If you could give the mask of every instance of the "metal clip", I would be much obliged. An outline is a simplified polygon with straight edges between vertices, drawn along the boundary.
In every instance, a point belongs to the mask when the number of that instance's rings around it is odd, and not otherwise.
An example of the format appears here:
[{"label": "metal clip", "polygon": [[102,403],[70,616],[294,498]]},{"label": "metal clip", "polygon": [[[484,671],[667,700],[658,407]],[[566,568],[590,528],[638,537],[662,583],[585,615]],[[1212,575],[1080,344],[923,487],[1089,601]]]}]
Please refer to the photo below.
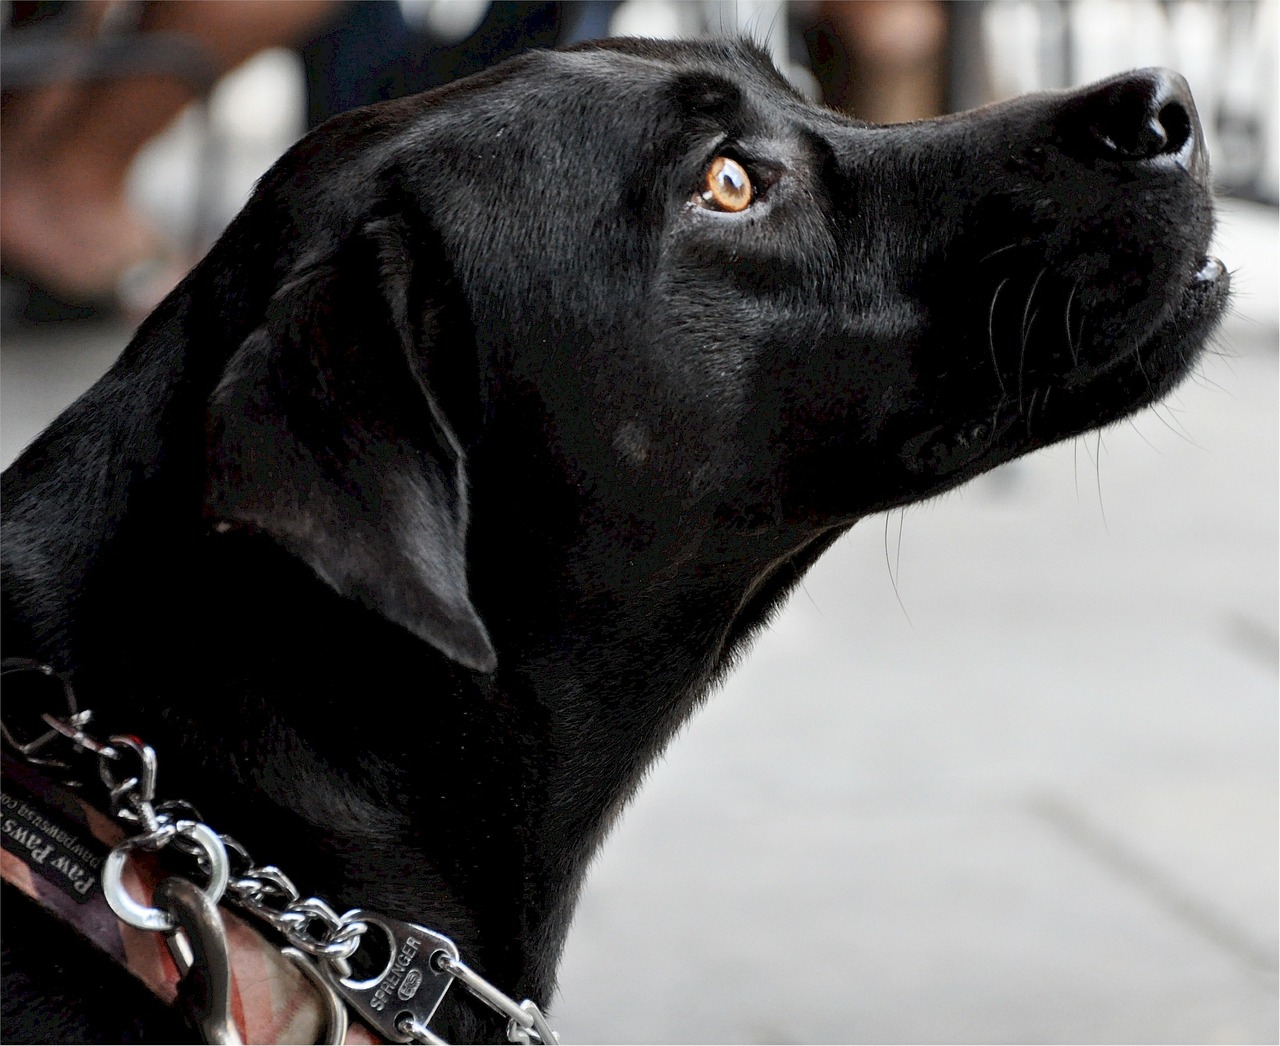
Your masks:
[{"label": "metal clip", "polygon": [[[161,826],[152,805],[155,795],[155,784],[157,769],[157,757],[153,749],[138,738],[130,735],[114,735],[109,738],[109,745],[99,758],[99,777],[110,792],[113,815],[131,824],[141,825],[147,832],[154,832]],[[121,759],[129,752],[137,762],[137,774],[121,779],[117,778],[110,764]]]},{"label": "metal clip", "polygon": [[43,711],[39,718],[47,729],[33,737],[25,739],[11,728],[11,723],[0,719],[0,737],[28,762],[34,765],[41,765],[57,770],[66,770],[70,766],[65,760],[37,755],[59,737],[69,737],[75,742],[77,736],[84,737],[82,728],[91,720],[92,712],[78,710],[75,694],[68,680],[47,664],[24,658],[5,658],[0,665],[0,676],[19,674],[33,674],[48,680],[59,688],[67,709],[65,717],[58,717]]},{"label": "metal clip", "polygon": [[443,971],[433,959],[442,953],[452,960],[458,960],[458,950],[450,939],[422,926],[360,909],[344,913],[342,922],[362,922],[369,927],[360,947],[366,947],[380,935],[385,937],[389,950],[385,965],[372,976],[362,980],[355,974],[344,976],[326,961],[320,968],[327,981],[374,1031],[388,1042],[403,1043],[415,1041],[410,1028],[425,1028],[454,979],[450,973]]},{"label": "metal clip", "polygon": [[465,988],[492,1009],[508,1018],[506,1033],[509,1042],[515,1044],[541,1043],[545,1046],[554,1046],[559,1043],[559,1036],[551,1028],[541,1010],[533,1001],[526,999],[518,1003],[456,957],[438,957],[436,962],[443,970],[457,978]]},{"label": "metal clip", "polygon": [[207,855],[210,880],[207,891],[210,902],[217,905],[228,883],[228,865],[225,850],[217,834],[207,826],[195,822],[181,821],[167,827],[163,839],[155,840],[148,834],[122,840],[108,855],[101,872],[103,894],[110,908],[123,921],[137,928],[169,934],[175,927],[173,918],[164,910],[145,906],[133,899],[124,887],[123,872],[130,852],[135,848],[149,848],[153,840],[162,845],[176,835],[183,835],[200,844]]},{"label": "metal clip", "polygon": [[242,1046],[243,1041],[234,1023],[231,1010],[231,966],[224,924],[216,905],[203,890],[184,879],[174,877],[163,880],[157,887],[154,896],[157,903],[171,918],[174,926],[166,935],[166,942],[182,976],[178,992],[177,1003],[206,1043],[228,1046]]},{"label": "metal clip", "polygon": [[316,1046],[344,1046],[349,1025],[349,1017],[343,1001],[306,953],[296,948],[286,947],[280,951],[302,974],[319,995],[323,1006],[324,1023]]}]

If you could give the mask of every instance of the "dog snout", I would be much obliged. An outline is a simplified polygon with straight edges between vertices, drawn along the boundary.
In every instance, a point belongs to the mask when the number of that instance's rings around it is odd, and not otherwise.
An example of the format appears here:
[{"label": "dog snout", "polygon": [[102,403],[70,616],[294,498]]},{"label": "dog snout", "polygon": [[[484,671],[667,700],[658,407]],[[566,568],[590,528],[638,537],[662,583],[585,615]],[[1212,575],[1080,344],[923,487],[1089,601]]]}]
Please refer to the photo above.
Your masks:
[{"label": "dog snout", "polygon": [[1139,162],[1181,168],[1199,182],[1208,183],[1208,159],[1203,133],[1190,87],[1181,75],[1168,69],[1154,68],[1132,72],[1084,89],[1068,108],[1068,115],[1062,129],[1081,151],[1096,159],[1133,163]]}]

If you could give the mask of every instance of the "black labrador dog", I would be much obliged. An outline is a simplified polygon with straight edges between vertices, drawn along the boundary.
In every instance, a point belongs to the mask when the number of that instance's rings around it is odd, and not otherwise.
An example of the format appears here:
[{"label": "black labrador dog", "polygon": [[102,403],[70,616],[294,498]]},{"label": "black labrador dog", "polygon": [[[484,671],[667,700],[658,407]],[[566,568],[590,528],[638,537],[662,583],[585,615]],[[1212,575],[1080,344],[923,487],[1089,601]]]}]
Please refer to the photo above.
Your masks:
[{"label": "black labrador dog", "polygon": [[[1214,220],[1202,134],[1185,81],[1160,69],[911,125],[871,127],[805,102],[749,44],[615,41],[531,54],[436,92],[344,114],[307,137],[280,159],[210,254],[144,324],[115,367],[29,448],[3,478],[5,653],[42,660],[70,675],[101,730],[141,734],[159,753],[164,795],[188,799],[216,826],[335,906],[377,909],[448,933],[473,967],[511,994],[546,1001],[587,864],[648,765],[817,557],[858,519],[943,492],[1014,457],[1122,418],[1156,401],[1188,374],[1228,300],[1228,277],[1206,250]],[[6,1037],[14,1041],[136,1041],[174,1036],[177,1018],[18,898],[5,907]],[[454,990],[432,1026],[456,1040],[501,1039],[504,1021]]]}]

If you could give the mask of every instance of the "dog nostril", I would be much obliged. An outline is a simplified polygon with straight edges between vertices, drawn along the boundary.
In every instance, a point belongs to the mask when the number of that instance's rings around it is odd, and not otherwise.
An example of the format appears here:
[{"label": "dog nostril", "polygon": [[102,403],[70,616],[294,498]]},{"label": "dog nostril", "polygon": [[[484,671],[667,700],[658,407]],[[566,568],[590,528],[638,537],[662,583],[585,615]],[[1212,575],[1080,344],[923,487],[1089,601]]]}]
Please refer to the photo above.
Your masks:
[{"label": "dog nostril", "polygon": [[1192,121],[1190,115],[1184,105],[1176,101],[1172,101],[1162,107],[1156,118],[1156,123],[1161,130],[1162,146],[1150,155],[1166,154],[1175,155],[1181,152],[1192,135]]},{"label": "dog nostril", "polygon": [[1119,133],[1109,135],[1099,129],[1099,138],[1110,151],[1123,159],[1147,159],[1165,155],[1177,156],[1186,145],[1193,132],[1191,119],[1185,107],[1179,102],[1173,101],[1165,105],[1139,125],[1135,126],[1132,137],[1126,138]]},{"label": "dog nostril", "polygon": [[1139,128],[1133,140],[1128,142],[1107,137],[1103,138],[1104,143],[1117,154],[1128,159],[1138,159],[1156,156],[1166,151],[1168,136],[1158,116],[1149,120]]},{"label": "dog nostril", "polygon": [[1120,76],[1079,91],[1065,106],[1062,127],[1063,139],[1094,157],[1125,161],[1160,161],[1181,167],[1200,181],[1207,180],[1207,160],[1194,101],[1184,78],[1164,69],[1148,69]]}]

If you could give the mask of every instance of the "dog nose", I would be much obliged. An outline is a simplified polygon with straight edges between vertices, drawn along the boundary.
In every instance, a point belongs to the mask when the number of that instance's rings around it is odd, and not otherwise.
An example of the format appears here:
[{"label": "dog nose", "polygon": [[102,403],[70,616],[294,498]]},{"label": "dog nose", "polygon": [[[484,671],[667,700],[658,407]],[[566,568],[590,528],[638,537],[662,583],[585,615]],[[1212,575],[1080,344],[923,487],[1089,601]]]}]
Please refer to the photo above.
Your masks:
[{"label": "dog nose", "polygon": [[1146,161],[1151,164],[1179,166],[1202,184],[1208,180],[1208,159],[1201,126],[1191,91],[1181,74],[1166,69],[1152,68],[1129,73],[1084,89],[1069,109],[1076,134],[1082,136],[1086,147],[1095,157],[1128,162]]}]

